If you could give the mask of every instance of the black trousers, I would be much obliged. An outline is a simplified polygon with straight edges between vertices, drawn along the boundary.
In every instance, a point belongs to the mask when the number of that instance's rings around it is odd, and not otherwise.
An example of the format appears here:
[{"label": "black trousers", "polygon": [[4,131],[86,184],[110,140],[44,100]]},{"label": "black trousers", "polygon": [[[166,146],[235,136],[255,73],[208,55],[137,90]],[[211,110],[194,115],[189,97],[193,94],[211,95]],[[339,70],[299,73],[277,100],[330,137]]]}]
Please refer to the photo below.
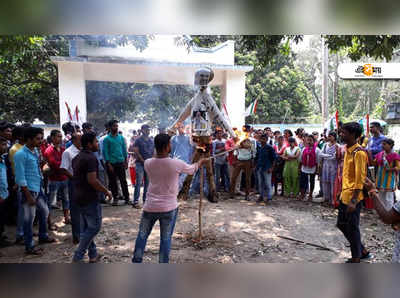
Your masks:
[{"label": "black trousers", "polygon": [[114,199],[115,201],[118,197],[118,191],[117,178],[119,179],[122,190],[123,195],[125,200],[129,202],[129,194],[128,187],[126,179],[126,173],[125,164],[123,163],[114,163],[116,164],[111,164],[113,168],[113,172],[109,171],[108,166],[107,169],[107,173],[109,178],[109,182],[111,190]]},{"label": "black trousers", "polygon": [[341,202],[340,203],[338,211],[339,211],[337,221],[337,226],[341,231],[350,244],[351,250],[352,258],[361,258],[364,247],[361,241],[361,236],[359,226],[360,219],[361,203],[357,203],[355,212],[350,213],[346,213],[347,206]]}]

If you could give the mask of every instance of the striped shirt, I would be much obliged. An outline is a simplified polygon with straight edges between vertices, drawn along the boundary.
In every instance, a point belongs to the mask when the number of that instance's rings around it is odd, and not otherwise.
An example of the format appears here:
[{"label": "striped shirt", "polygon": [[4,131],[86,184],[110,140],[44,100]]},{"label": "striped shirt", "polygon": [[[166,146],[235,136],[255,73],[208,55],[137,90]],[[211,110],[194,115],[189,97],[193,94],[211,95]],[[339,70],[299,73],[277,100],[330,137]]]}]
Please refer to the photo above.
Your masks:
[{"label": "striped shirt", "polygon": [[390,168],[394,168],[393,167],[397,169],[397,171],[389,171],[388,172],[386,167],[382,165],[377,167],[376,181],[376,185],[378,190],[387,191],[394,191],[396,190],[397,182],[397,172],[400,168],[400,162],[397,160],[393,160],[389,165]]},{"label": "striped shirt", "polygon": [[15,172],[15,178],[16,184],[22,187],[27,187],[30,191],[35,192],[40,192],[42,178],[39,167],[39,154],[35,151],[33,152],[25,146],[14,155]]}]

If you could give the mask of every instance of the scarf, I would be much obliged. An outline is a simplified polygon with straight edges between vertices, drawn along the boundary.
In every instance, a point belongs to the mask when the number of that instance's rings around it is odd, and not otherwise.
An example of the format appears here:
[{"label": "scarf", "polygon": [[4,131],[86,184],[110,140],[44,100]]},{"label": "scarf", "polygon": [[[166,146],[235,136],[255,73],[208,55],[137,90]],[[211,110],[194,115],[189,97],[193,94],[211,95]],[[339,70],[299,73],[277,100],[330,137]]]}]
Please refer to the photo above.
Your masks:
[{"label": "scarf", "polygon": [[387,155],[385,151],[382,151],[378,153],[375,158],[376,158],[377,164],[378,166],[382,166],[384,165],[384,161],[385,157],[387,161],[390,165],[391,163],[397,160],[400,161],[400,155],[397,153],[392,151],[392,152],[388,154]]},{"label": "scarf", "polygon": [[316,156],[316,148],[318,144],[317,143],[313,143],[315,144],[311,147],[308,146],[304,149],[302,157],[302,164],[307,167],[312,168],[317,165]]}]

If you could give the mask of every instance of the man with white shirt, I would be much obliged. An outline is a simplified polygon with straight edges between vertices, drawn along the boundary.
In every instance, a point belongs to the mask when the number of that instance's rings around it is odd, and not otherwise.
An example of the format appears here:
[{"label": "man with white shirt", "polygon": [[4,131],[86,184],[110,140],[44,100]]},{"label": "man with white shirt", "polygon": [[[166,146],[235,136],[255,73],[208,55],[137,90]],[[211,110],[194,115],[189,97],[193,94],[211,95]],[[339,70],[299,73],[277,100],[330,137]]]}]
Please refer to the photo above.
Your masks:
[{"label": "man with white shirt", "polygon": [[74,196],[73,190],[74,188],[72,183],[73,173],[72,164],[72,160],[79,154],[81,146],[81,133],[74,132],[71,138],[72,142],[71,146],[63,152],[62,157],[60,168],[63,172],[69,178],[68,183],[69,194],[70,202],[70,213],[72,229],[73,244],[78,244],[80,236],[80,216],[79,209],[76,203]]}]

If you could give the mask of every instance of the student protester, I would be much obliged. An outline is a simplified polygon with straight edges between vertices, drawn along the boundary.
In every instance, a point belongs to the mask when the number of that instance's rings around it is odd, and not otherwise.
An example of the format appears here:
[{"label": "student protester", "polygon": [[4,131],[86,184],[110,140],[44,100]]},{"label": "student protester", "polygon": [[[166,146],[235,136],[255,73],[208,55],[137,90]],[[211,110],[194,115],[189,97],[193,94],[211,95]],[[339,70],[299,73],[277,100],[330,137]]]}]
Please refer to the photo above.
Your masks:
[{"label": "student protester", "polygon": [[387,138],[382,134],[382,128],[379,122],[372,122],[370,125],[370,132],[372,136],[368,142],[368,144],[367,148],[370,155],[370,160],[373,160],[377,154],[383,150],[382,145],[383,140]]},{"label": "student protester", "polygon": [[109,124],[110,132],[103,142],[103,148],[104,160],[105,160],[111,189],[113,196],[113,205],[117,207],[119,198],[118,193],[118,189],[117,178],[119,180],[124,198],[125,204],[129,204],[129,194],[128,187],[126,179],[126,170],[128,167],[128,162],[127,158],[128,156],[126,143],[122,135],[119,134],[118,129],[118,120],[111,120]]},{"label": "student protester", "polygon": [[[105,165],[103,157],[101,150],[99,145],[99,151],[98,151],[94,153],[97,159],[98,159],[99,167],[99,179],[103,185],[107,185],[106,182],[106,174]],[[83,133],[87,133],[91,132],[95,133],[93,124],[89,123],[90,122],[86,122],[82,124],[82,131]],[[106,203],[104,194],[100,192],[100,197],[101,203]]]},{"label": "student protester", "polygon": [[169,157],[171,152],[170,136],[166,134],[160,134],[155,137],[154,142],[156,150],[156,157],[145,160],[144,166],[149,178],[149,187],[146,201],[144,205],[132,260],[133,263],[141,263],[145,249],[147,240],[155,223],[160,221],[160,242],[159,263],[168,263],[171,245],[171,241],[178,213],[178,204],[177,199],[179,183],[179,174],[184,173],[192,176],[198,168],[203,164],[204,158],[195,164],[190,165],[179,159],[173,159]]},{"label": "student protester", "polygon": [[335,181],[337,171],[338,167],[337,155],[338,145],[336,144],[337,136],[335,132],[331,131],[328,135],[328,143],[325,144],[320,154],[322,163],[321,184],[322,182],[324,200],[333,206],[333,197]]},{"label": "student protester", "polygon": [[265,202],[273,200],[272,199],[273,192],[272,187],[272,174],[275,164],[277,157],[275,151],[271,145],[267,144],[268,137],[264,133],[259,140],[261,145],[257,148],[256,161],[256,171],[258,176],[259,190],[260,195],[257,202],[262,202],[267,199]]},{"label": "student protester", "polygon": [[[239,138],[240,137],[236,136],[229,139],[225,142],[225,150],[229,152],[227,156],[228,165],[229,177],[232,177],[234,166],[237,162],[237,158],[232,150],[236,147],[238,142],[239,142]],[[235,194],[238,194],[240,190],[240,186],[237,182],[235,186],[234,185],[234,190]],[[238,130],[234,128],[233,130],[236,132]],[[239,181],[241,179],[238,179],[238,183]],[[242,175],[238,176],[241,177],[241,176]],[[232,183],[232,181],[229,182]]]},{"label": "student protester", "polygon": [[149,137],[150,133],[150,127],[145,124],[141,128],[142,135],[136,139],[135,143],[134,150],[136,157],[136,183],[134,193],[134,198],[133,207],[139,209],[140,209],[139,201],[141,184],[144,180],[144,186],[142,199],[144,204],[145,203],[149,181],[147,174],[145,170],[144,165],[145,160],[153,157],[154,153],[154,141]]},{"label": "student protester", "polygon": [[12,133],[13,125],[10,123],[6,121],[0,121],[0,137],[2,137],[7,140],[7,153],[8,151],[12,144],[11,145],[12,137]]},{"label": "student protester", "polygon": [[[227,154],[225,154],[218,156],[214,159],[215,176],[216,184],[216,188],[218,192],[224,189],[225,192],[229,192],[229,176],[228,167]],[[213,156],[217,154],[220,154],[225,151],[225,144],[226,140],[222,139],[223,132],[220,128],[216,132],[216,140],[213,141],[212,146],[212,152]]]},{"label": "student protester", "polygon": [[299,192],[299,163],[298,159],[301,152],[300,148],[296,145],[296,141],[292,136],[288,140],[290,146],[286,148],[282,157],[285,162],[284,167],[283,173],[284,181],[284,192],[286,197],[291,198],[295,198]]},{"label": "student protester", "polygon": [[71,137],[72,145],[67,149],[63,152],[62,157],[60,168],[63,174],[68,177],[68,185],[70,204],[70,212],[72,232],[72,236],[73,244],[78,244],[80,236],[80,212],[74,195],[75,191],[75,187],[73,183],[73,175],[72,160],[79,154],[81,147],[81,133],[74,132]]},{"label": "student protester", "polygon": [[377,166],[376,179],[376,186],[379,191],[379,195],[381,202],[385,203],[386,210],[390,210],[394,204],[395,196],[395,192],[397,187],[398,173],[400,170],[400,155],[393,151],[394,143],[393,139],[386,139],[382,141],[383,151],[375,155],[375,160],[374,158],[373,164]]},{"label": "student protester", "polygon": [[305,141],[306,139],[305,147],[302,151],[300,155],[301,164],[300,179],[300,196],[298,197],[300,200],[304,200],[306,195],[307,190],[309,190],[308,200],[312,200],[315,184],[315,177],[317,170],[317,166],[319,162],[320,154],[320,149],[318,148],[313,136],[311,135],[307,135]]},{"label": "student protester", "polygon": [[21,191],[22,195],[22,206],[24,210],[24,231],[25,253],[31,255],[41,255],[43,251],[33,245],[33,223],[36,211],[39,219],[39,244],[46,243],[52,243],[57,240],[48,236],[47,227],[47,222],[49,211],[46,198],[44,194],[42,180],[38,150],[42,142],[43,136],[43,129],[34,127],[26,128],[25,135],[25,144],[23,148],[16,153],[14,157],[15,169],[15,180]]},{"label": "student protester", "polygon": [[[13,138],[15,141],[14,145],[10,148],[8,156],[9,161],[11,165],[13,178],[14,176],[13,182],[15,185],[15,168],[14,157],[17,152],[22,149],[25,143],[24,138],[24,132],[27,127],[21,126],[16,126],[12,131]],[[22,205],[21,200],[21,193],[16,186],[11,189],[14,194],[17,200],[17,220],[16,239],[15,244],[24,244],[23,233],[23,229],[24,217]]]},{"label": "student protester", "polygon": [[45,159],[46,158],[50,171],[48,176],[49,182],[49,207],[54,209],[58,209],[56,204],[57,198],[61,198],[64,217],[64,224],[70,224],[69,192],[68,189],[68,177],[60,171],[60,167],[62,160],[62,155],[65,149],[61,147],[62,141],[62,133],[58,130],[52,130],[50,134],[51,138],[51,145],[49,145],[44,154]]},{"label": "student protester", "polygon": [[368,192],[369,196],[373,199],[374,203],[375,209],[383,223],[392,225],[392,227],[395,232],[395,243],[392,258],[392,263],[400,263],[400,201],[397,201],[390,209],[386,208],[387,204],[381,197],[373,182],[366,177],[365,187]]},{"label": "student protester", "polygon": [[[178,134],[172,137],[171,142],[171,157],[179,159],[187,163],[191,165],[194,151],[194,147],[191,142],[190,136],[185,134],[184,125],[180,121],[177,125]],[[188,175],[185,174],[181,174],[179,180],[179,188],[181,189],[184,181]]]},{"label": "student protester", "polygon": [[4,247],[12,245],[11,243],[7,241],[3,235],[6,217],[6,207],[5,203],[9,196],[7,176],[7,168],[4,160],[2,156],[7,152],[7,139],[0,136],[0,247]]},{"label": "student protester", "polygon": [[97,251],[96,245],[94,239],[101,229],[102,217],[102,209],[100,201],[100,197],[98,193],[101,192],[111,199],[112,195],[110,191],[105,188],[98,179],[98,161],[94,153],[98,151],[99,147],[98,141],[95,133],[91,132],[82,135],[81,140],[82,150],[72,161],[74,179],[75,195],[76,202],[79,207],[81,218],[81,229],[79,245],[74,254],[73,263],[82,263],[87,250],[88,251],[89,263],[96,263],[103,257]]},{"label": "student protester", "polygon": [[281,184],[281,194],[283,197],[284,193],[284,180],[283,173],[285,161],[284,162],[283,156],[286,148],[284,144],[284,138],[283,136],[279,136],[277,142],[273,147],[276,153],[277,157],[274,168],[272,178],[272,182],[274,186],[275,191],[275,195],[278,195],[278,185]]},{"label": "student protester", "polygon": [[362,127],[357,122],[351,122],[343,125],[340,131],[341,138],[347,147],[344,159],[343,172],[342,190],[340,199],[339,210],[337,221],[337,226],[341,231],[350,244],[352,258],[346,261],[346,263],[359,263],[361,259],[369,259],[371,256],[362,243],[359,225],[360,220],[361,202],[363,199],[363,193],[362,191],[367,175],[368,158],[367,153],[362,150],[360,145],[357,143],[357,139],[362,135]]},{"label": "student protester", "polygon": [[251,141],[247,138],[240,143],[238,149],[235,150],[234,153],[237,157],[237,161],[234,165],[234,169],[231,178],[230,193],[231,198],[234,198],[235,194],[235,187],[237,179],[241,171],[244,171],[246,184],[245,189],[245,200],[249,201],[251,199],[249,198],[251,183],[251,178],[253,166],[253,161],[256,154]]}]

